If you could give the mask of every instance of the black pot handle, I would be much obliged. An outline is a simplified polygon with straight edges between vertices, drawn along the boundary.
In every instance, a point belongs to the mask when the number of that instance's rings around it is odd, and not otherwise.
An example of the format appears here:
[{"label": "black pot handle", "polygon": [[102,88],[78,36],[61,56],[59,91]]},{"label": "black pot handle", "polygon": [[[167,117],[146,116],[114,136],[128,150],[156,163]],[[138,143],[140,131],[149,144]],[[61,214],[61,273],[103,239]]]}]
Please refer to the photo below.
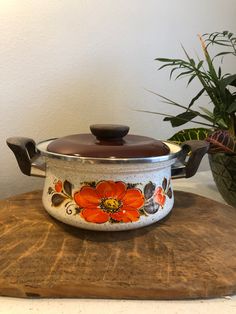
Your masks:
[{"label": "black pot handle", "polygon": [[209,143],[205,141],[199,140],[191,140],[187,141],[182,144],[182,148],[181,155],[176,164],[174,164],[171,170],[172,177],[173,179],[178,178],[183,178],[183,177],[187,178],[191,177],[195,175],[198,169],[200,164],[203,157],[208,151],[209,147]]},{"label": "black pot handle", "polygon": [[[45,164],[40,163],[36,164],[35,161],[40,157],[40,153],[37,151],[35,142],[34,140],[30,138],[20,137],[11,137],[6,140],[6,142],[8,146],[13,152],[15,156],[21,171],[26,175],[31,176],[31,175],[35,176],[44,177],[45,175]],[[31,171],[34,170],[36,171]]]}]

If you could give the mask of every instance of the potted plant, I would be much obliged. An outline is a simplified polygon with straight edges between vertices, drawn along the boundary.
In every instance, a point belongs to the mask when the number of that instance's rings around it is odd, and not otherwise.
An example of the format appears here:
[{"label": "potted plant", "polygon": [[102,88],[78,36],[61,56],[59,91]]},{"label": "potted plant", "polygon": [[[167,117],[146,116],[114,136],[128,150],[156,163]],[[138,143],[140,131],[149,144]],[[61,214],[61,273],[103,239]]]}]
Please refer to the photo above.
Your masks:
[{"label": "potted plant", "polygon": [[[165,116],[164,121],[169,121],[173,127],[179,127],[190,121],[197,124],[202,127],[181,130],[172,136],[170,140],[180,143],[185,140],[192,139],[206,140],[210,142],[209,160],[214,179],[219,191],[228,204],[236,207],[236,88],[236,74],[226,73],[223,74],[222,67],[225,56],[236,57],[236,38],[233,33],[226,31],[201,35],[199,37],[203,54],[203,58],[191,58],[182,46],[185,55],[185,59],[157,58],[156,61],[163,63],[159,69],[170,68],[170,79],[174,76],[177,80],[182,77],[187,78],[187,87],[194,79],[200,82],[201,88],[191,101],[187,106],[176,102],[160,94],[156,94],[166,103],[184,109],[176,116],[156,112],[151,112]],[[197,101],[205,94],[212,105],[202,106],[196,106]],[[209,51],[212,47],[217,50],[212,57]],[[195,120],[200,118],[200,122]]]}]

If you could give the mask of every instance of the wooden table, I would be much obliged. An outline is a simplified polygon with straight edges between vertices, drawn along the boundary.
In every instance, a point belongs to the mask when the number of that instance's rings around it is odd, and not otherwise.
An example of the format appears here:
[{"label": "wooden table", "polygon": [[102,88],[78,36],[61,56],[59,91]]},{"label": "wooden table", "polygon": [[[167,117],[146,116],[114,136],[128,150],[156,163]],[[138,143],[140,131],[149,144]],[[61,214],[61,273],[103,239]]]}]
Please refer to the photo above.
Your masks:
[{"label": "wooden table", "polygon": [[[27,313],[27,309],[32,313],[36,313],[38,308],[45,313],[58,313],[70,312],[70,309],[78,309],[79,313],[93,313],[91,312],[102,313],[108,312],[117,313],[131,313],[135,310],[138,314],[144,311],[152,311],[152,313],[157,313],[165,311],[165,313],[170,313],[174,309],[176,313],[180,313],[179,310],[183,313],[189,313],[191,308],[191,313],[199,313],[200,309],[207,309],[212,312],[217,313],[234,313],[236,306],[236,299],[234,296],[231,300],[227,299],[219,299],[200,301],[180,301],[182,302],[174,301],[170,302],[162,301],[111,301],[74,299],[68,300],[24,300],[7,298],[1,297],[0,300],[1,303],[0,312],[14,313],[17,308],[17,313]],[[207,173],[200,173],[194,178],[188,180],[179,180],[174,182],[175,188],[192,192],[197,190],[200,194],[222,201],[222,200],[216,190],[209,172]],[[20,303],[20,309],[18,306]]]}]

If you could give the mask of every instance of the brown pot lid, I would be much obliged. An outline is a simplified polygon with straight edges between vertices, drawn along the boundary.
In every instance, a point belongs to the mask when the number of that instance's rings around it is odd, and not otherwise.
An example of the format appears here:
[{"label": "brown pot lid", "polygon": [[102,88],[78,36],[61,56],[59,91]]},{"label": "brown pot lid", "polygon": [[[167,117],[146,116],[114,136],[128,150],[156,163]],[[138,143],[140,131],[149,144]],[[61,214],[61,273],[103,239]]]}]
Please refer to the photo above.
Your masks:
[{"label": "brown pot lid", "polygon": [[169,154],[170,150],[168,146],[162,142],[149,137],[134,135],[127,135],[130,127],[121,125],[102,124],[90,125],[91,134],[76,134],[63,137],[50,142],[47,148],[49,152],[66,155],[71,155],[81,157],[110,158],[136,158],[153,157],[167,155]]}]

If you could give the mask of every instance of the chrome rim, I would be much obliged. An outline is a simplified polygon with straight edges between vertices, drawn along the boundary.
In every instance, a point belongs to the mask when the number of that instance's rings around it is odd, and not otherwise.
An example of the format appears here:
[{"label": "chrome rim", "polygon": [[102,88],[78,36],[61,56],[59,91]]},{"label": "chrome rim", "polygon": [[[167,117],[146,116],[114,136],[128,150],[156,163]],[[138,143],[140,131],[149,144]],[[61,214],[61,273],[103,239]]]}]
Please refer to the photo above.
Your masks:
[{"label": "chrome rim", "polygon": [[128,164],[143,163],[155,163],[172,160],[177,158],[181,155],[182,151],[181,147],[178,145],[167,141],[163,141],[170,149],[170,154],[162,156],[152,157],[129,158],[117,158],[113,157],[105,158],[87,157],[83,157],[75,155],[65,155],[51,152],[47,151],[47,147],[51,141],[55,140],[54,138],[49,140],[38,143],[36,147],[38,151],[39,151],[41,155],[49,158],[58,159],[66,161],[83,163],[98,164],[125,164],[130,163]]}]

